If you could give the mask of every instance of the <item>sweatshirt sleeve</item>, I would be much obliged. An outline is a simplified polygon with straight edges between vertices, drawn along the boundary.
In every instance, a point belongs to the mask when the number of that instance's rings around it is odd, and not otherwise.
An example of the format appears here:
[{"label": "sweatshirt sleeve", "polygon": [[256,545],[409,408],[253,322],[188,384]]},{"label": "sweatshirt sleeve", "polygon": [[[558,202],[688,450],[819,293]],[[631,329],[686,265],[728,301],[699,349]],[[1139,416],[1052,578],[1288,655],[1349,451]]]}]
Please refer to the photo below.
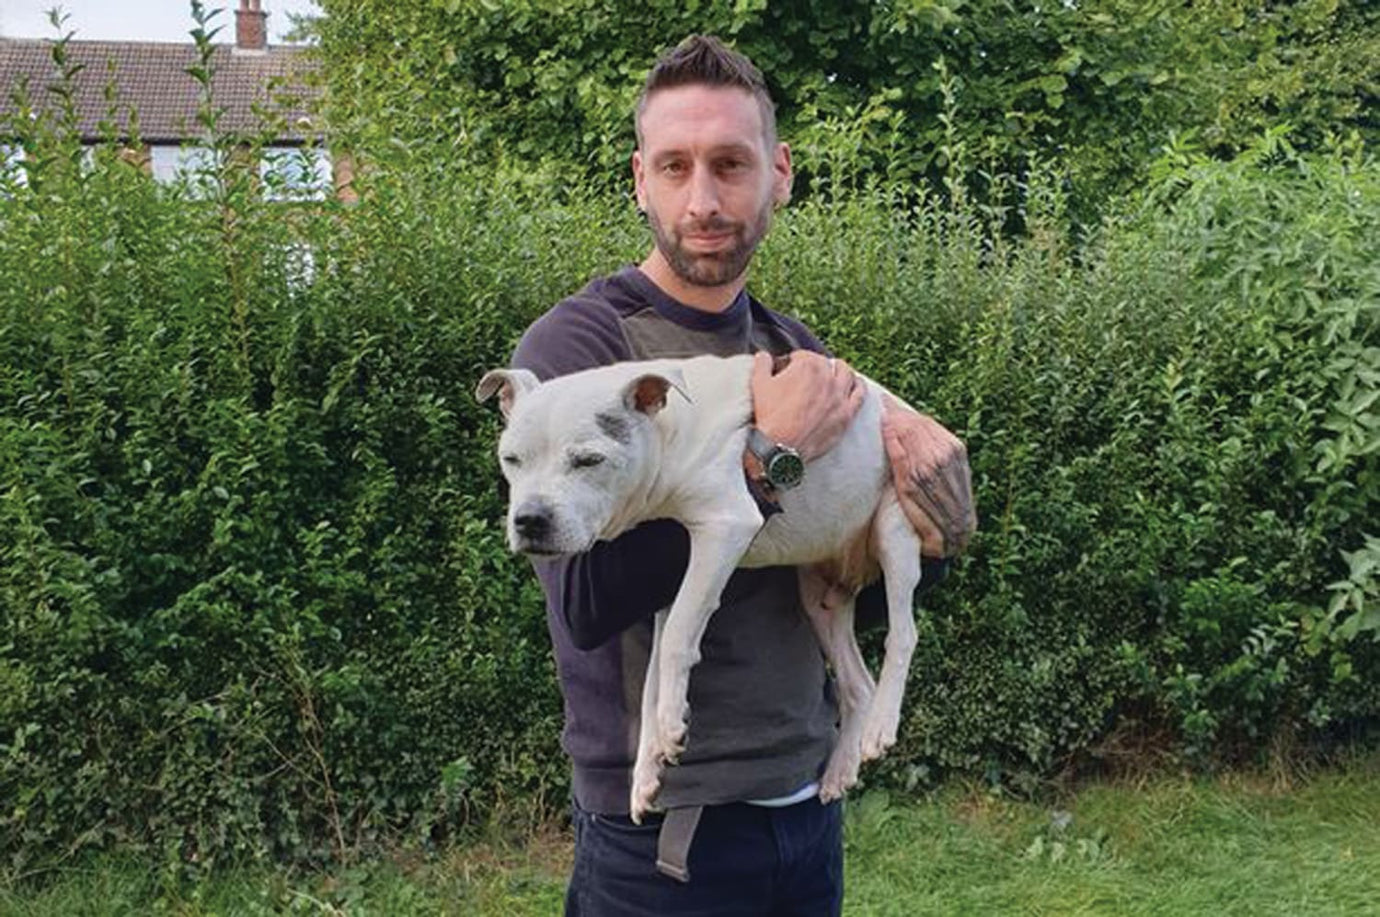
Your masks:
[{"label": "sweatshirt sleeve", "polygon": [[[584,554],[533,561],[550,609],[568,632],[573,645],[580,650],[595,649],[625,629],[671,604],[688,566],[690,537],[681,524],[671,520],[654,520],[642,524],[611,541],[598,541]],[[597,298],[575,297],[563,301],[531,326],[516,347],[512,367],[529,369],[543,380],[631,358],[613,306]]]}]

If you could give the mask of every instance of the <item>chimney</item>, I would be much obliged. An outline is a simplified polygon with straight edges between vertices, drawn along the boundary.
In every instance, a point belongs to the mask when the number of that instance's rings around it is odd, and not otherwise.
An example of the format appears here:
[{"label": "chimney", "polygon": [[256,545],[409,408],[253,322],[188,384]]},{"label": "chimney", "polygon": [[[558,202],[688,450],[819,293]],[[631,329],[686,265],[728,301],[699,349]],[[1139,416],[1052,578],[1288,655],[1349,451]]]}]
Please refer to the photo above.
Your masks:
[{"label": "chimney", "polygon": [[267,50],[267,37],[266,20],[268,14],[261,9],[262,0],[240,0],[240,5],[236,13],[236,51],[262,52]]}]

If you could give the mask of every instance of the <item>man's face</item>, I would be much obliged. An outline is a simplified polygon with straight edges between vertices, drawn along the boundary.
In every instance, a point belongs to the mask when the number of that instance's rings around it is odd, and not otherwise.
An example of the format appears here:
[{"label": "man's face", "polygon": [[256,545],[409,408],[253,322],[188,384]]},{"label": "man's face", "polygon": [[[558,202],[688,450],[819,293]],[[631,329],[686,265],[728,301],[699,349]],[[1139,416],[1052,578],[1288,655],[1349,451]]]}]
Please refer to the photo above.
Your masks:
[{"label": "man's face", "polygon": [[638,203],[647,214],[659,251],[679,278],[694,286],[715,287],[730,283],[740,277],[769,227],[773,207],[789,199],[791,176],[789,149],[783,143],[767,144],[760,107],[748,91],[736,88],[693,85],[655,91],[647,100],[641,119],[642,144],[632,157]]}]

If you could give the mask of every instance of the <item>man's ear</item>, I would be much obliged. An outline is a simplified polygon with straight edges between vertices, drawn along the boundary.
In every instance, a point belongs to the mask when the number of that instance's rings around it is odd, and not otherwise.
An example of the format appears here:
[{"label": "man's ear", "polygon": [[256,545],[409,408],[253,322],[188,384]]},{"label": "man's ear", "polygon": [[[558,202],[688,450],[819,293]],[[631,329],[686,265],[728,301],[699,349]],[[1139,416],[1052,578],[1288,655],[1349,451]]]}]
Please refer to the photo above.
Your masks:
[{"label": "man's ear", "polygon": [[639,210],[646,211],[646,198],[644,165],[640,150],[636,149],[632,152],[631,164],[634,182],[635,199]]},{"label": "man's ear", "polygon": [[509,416],[514,405],[519,396],[535,388],[540,383],[535,375],[527,369],[496,369],[488,372],[482,377],[475,389],[475,398],[482,403],[491,397],[495,392],[499,393],[500,410],[505,418]]},{"label": "man's ear", "polygon": [[688,402],[692,402],[683,375],[679,370],[673,369],[658,373],[648,373],[637,376],[624,388],[623,401],[627,408],[652,416],[666,406],[669,389],[675,389]]},{"label": "man's ear", "polygon": [[772,164],[773,174],[773,202],[778,209],[790,202],[793,184],[793,177],[791,153],[789,146],[783,142],[778,142],[774,151]]}]

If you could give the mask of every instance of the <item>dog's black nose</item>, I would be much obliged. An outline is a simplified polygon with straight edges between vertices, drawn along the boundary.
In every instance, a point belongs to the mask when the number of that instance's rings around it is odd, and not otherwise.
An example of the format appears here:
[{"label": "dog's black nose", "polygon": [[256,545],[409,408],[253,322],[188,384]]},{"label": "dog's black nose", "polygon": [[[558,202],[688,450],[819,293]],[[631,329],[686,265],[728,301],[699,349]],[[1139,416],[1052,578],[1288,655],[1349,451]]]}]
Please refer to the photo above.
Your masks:
[{"label": "dog's black nose", "polygon": [[541,541],[549,532],[551,523],[549,515],[543,511],[531,510],[525,510],[515,515],[513,522],[515,532],[522,538],[529,541]]}]

